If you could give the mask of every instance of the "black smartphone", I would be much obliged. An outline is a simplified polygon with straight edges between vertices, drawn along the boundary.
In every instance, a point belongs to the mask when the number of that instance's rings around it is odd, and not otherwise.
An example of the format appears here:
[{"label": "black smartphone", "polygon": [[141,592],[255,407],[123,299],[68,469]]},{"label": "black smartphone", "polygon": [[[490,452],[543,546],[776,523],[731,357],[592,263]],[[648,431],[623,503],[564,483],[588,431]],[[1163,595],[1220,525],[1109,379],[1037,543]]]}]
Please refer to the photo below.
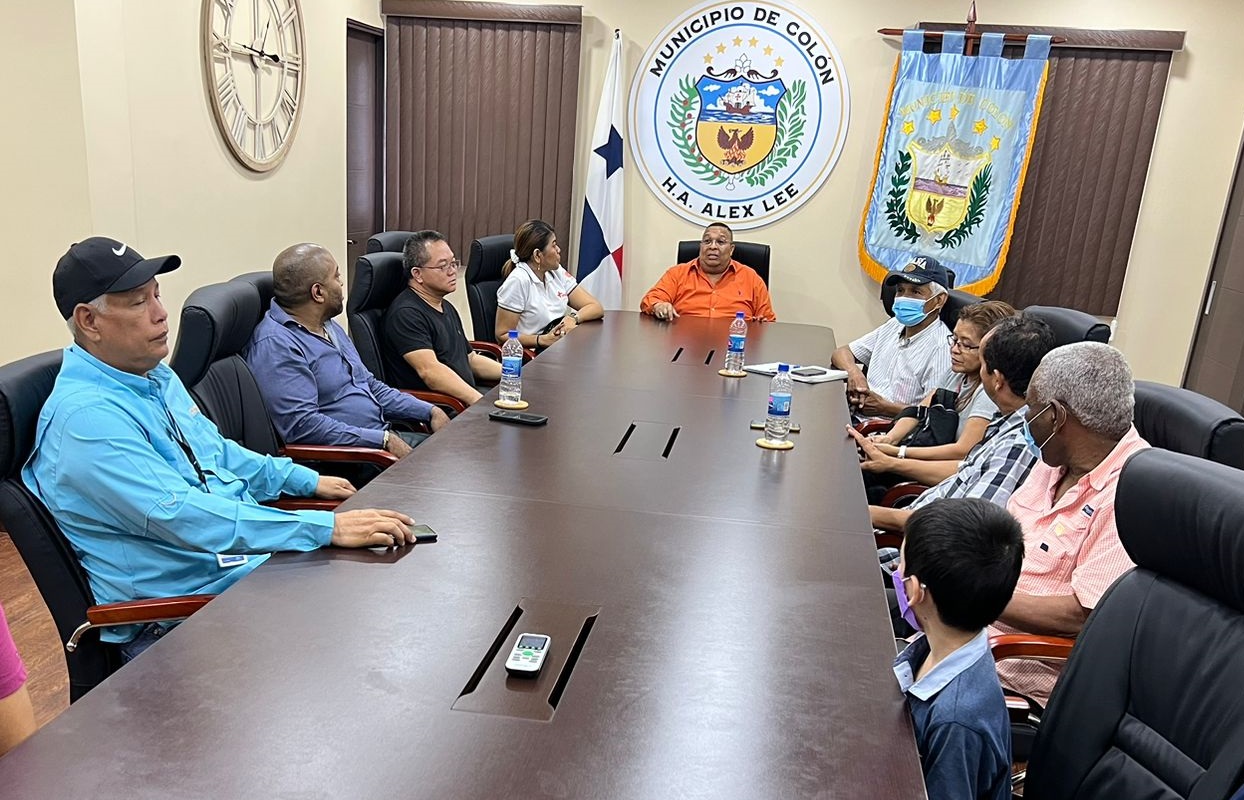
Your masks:
[{"label": "black smartphone", "polygon": [[414,535],[415,543],[425,543],[437,541],[438,535],[431,527],[425,524],[417,524],[412,527],[412,532]]},{"label": "black smartphone", "polygon": [[812,366],[810,367],[801,367],[791,370],[792,375],[804,377],[812,377],[824,375],[828,372],[825,368]]},{"label": "black smartphone", "polygon": [[[765,426],[765,420],[752,419],[750,423],[750,428],[757,430],[763,430]],[[800,424],[797,422],[791,422],[789,430],[790,433],[796,433],[800,432]]]},{"label": "black smartphone", "polygon": [[525,412],[510,410],[497,409],[489,412],[489,417],[493,420],[533,426],[537,426],[546,424],[548,420],[547,416]]}]

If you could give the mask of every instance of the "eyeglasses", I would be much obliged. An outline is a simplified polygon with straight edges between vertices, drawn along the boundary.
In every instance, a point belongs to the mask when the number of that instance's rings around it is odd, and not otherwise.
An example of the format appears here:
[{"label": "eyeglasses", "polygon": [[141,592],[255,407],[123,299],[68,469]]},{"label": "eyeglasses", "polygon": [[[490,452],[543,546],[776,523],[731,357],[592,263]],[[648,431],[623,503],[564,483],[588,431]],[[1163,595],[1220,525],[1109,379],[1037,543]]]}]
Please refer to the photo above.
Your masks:
[{"label": "eyeglasses", "polygon": [[732,245],[734,242],[721,239],[703,239],[700,243],[702,247],[706,247],[716,243],[721,249]]},{"label": "eyeglasses", "polygon": [[964,340],[958,338],[953,334],[947,335],[947,343],[952,349],[957,346],[964,352],[973,352],[980,349],[980,345],[974,345],[970,344]]},{"label": "eyeglasses", "polygon": [[459,271],[463,266],[457,259],[447,264],[435,265],[428,265],[419,268],[424,269],[428,269],[444,271],[446,273]]}]

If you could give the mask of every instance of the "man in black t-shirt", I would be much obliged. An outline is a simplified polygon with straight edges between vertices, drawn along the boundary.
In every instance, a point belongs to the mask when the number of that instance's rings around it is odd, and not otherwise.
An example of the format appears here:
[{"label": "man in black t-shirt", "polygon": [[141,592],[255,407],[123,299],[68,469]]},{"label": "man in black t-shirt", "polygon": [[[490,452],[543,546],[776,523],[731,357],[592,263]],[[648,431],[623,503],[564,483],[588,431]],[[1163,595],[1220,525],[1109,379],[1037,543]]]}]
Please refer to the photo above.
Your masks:
[{"label": "man in black t-shirt", "polygon": [[473,351],[466,337],[457,310],[444,298],[456,289],[460,265],[444,237],[436,231],[426,230],[413,234],[404,247],[404,265],[408,273],[408,286],[392,302],[384,317],[384,357],[387,373],[395,387],[414,389],[428,389],[451,395],[470,405],[482,396],[476,385],[477,380],[495,383],[501,379],[501,367],[498,362]]}]

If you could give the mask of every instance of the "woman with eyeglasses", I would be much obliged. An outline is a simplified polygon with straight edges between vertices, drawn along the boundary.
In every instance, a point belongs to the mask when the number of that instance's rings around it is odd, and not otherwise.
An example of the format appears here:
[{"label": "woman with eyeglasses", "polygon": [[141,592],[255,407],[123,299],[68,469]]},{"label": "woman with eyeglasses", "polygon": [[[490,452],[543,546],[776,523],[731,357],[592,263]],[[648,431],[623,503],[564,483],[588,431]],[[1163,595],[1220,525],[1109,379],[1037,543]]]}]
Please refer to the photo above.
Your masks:
[{"label": "woman with eyeglasses", "polygon": [[[888,432],[874,438],[880,450],[887,455],[919,460],[959,462],[983,439],[990,421],[998,409],[981,388],[981,367],[980,342],[997,321],[1016,314],[1014,307],[1002,301],[986,301],[963,307],[952,334],[946,339],[950,348],[952,371],[963,378],[953,398],[938,394],[947,390],[938,390],[931,393],[919,405],[905,409]],[[938,406],[958,414],[953,438],[943,433],[939,437],[929,434],[913,439],[913,435],[923,428],[928,431],[929,408]],[[938,437],[949,441],[937,442]]]},{"label": "woman with eyeglasses", "polygon": [[555,343],[581,323],[602,318],[605,313],[600,303],[561,266],[561,251],[554,231],[545,221],[533,219],[523,223],[517,230],[510,260],[503,267],[504,281],[498,290],[495,334],[499,342],[504,342],[510,330],[518,330],[521,344],[528,348],[543,349]]}]

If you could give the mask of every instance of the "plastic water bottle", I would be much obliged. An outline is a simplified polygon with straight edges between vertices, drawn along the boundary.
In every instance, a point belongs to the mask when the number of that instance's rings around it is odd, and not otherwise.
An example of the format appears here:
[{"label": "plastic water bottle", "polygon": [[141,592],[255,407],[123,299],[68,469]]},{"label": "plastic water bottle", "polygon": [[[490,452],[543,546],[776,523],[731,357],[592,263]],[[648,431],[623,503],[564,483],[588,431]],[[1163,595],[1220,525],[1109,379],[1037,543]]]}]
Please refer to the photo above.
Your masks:
[{"label": "plastic water bottle", "polygon": [[506,341],[502,347],[502,375],[500,383],[500,400],[505,403],[518,403],[521,399],[521,377],[523,350],[517,330],[510,330]]},{"label": "plastic water bottle", "polygon": [[747,332],[747,324],[744,312],[736,312],[735,318],[730,324],[728,344],[725,360],[724,369],[729,372],[742,372],[745,363],[744,359],[745,343]]},{"label": "plastic water bottle", "polygon": [[793,384],[788,364],[779,364],[777,373],[771,381],[769,393],[768,410],[765,427],[765,438],[771,441],[779,442],[786,441],[789,435]]}]

